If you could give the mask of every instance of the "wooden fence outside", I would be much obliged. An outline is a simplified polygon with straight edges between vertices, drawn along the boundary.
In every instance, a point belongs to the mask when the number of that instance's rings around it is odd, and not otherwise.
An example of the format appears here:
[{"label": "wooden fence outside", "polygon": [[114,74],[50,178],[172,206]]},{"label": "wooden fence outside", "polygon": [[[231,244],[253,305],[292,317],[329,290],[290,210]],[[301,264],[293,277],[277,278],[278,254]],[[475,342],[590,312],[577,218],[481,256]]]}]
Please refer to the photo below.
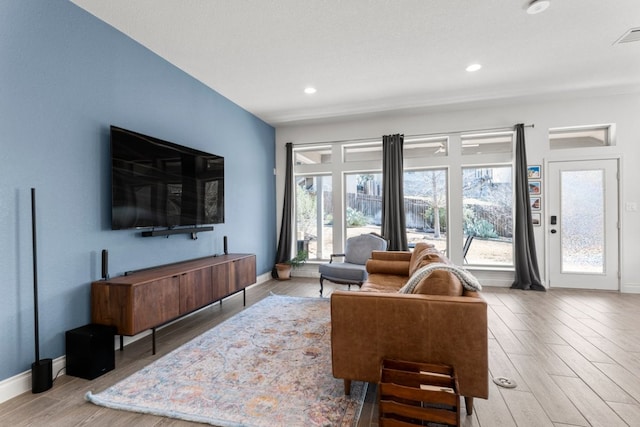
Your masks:
[{"label": "wooden fence outside", "polygon": [[[467,205],[474,211],[476,220],[484,219],[493,225],[496,233],[501,237],[512,237],[512,214],[511,207],[504,207],[496,205]],[[428,199],[405,198],[404,203],[404,208],[406,216],[406,227],[425,231],[434,228],[431,219],[427,220],[424,214],[431,209],[431,203]],[[347,206],[360,212],[365,216],[370,219],[371,223],[379,225],[381,221],[382,201],[382,197],[373,195],[349,193],[347,195]],[[327,212],[332,212],[330,197],[325,197],[325,206]],[[441,230],[446,233],[446,226]]]}]

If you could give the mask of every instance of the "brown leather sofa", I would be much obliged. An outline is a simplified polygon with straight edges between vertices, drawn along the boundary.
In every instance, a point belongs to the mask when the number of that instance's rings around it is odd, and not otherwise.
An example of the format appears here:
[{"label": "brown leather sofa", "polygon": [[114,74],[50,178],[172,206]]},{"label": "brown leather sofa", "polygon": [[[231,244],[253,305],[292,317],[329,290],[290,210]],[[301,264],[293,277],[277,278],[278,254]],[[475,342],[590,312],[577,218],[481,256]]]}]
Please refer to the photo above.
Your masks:
[{"label": "brown leather sofa", "polygon": [[391,252],[373,251],[371,259],[367,263],[368,278],[359,291],[336,291],[331,294],[332,356],[333,377],[344,379],[346,395],[350,393],[351,380],[378,383],[382,359],[393,359],[417,362],[440,363],[453,366],[458,378],[460,396],[464,396],[468,415],[472,413],[473,397],[488,399],[488,350],[487,303],[478,292],[466,290],[456,275],[445,270],[437,270],[421,280],[412,293],[399,293],[412,274],[432,262],[451,263],[431,245],[420,242],[412,252]]}]

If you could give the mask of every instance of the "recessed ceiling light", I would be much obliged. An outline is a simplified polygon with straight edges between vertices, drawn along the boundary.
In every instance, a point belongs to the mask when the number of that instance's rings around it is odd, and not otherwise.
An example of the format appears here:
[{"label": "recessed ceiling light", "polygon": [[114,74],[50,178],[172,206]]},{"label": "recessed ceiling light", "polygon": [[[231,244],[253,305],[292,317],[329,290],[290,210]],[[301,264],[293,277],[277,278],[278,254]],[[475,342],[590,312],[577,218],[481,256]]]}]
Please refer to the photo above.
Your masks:
[{"label": "recessed ceiling light", "polygon": [[466,70],[468,72],[474,72],[479,70],[483,67],[481,66],[483,65],[475,63],[477,64],[472,64],[467,67]]},{"label": "recessed ceiling light", "polygon": [[312,87],[308,87],[304,89],[304,92],[307,94],[313,94],[317,92],[316,88]]},{"label": "recessed ceiling light", "polygon": [[546,10],[550,5],[550,1],[546,0],[532,0],[529,5],[527,9],[527,13],[530,14],[537,14],[542,12]]}]

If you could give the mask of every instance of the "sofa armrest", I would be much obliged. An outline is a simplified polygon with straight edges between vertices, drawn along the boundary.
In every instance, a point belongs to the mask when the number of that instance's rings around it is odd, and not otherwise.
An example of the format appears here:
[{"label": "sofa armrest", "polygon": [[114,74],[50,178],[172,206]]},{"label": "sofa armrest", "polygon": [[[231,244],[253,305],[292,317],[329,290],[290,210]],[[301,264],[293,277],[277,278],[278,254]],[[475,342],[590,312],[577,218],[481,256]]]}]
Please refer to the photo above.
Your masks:
[{"label": "sofa armrest", "polygon": [[331,295],[331,325],[332,367],[334,377],[342,379],[375,382],[379,381],[380,362],[386,358],[417,362],[440,363],[453,366],[458,377],[461,396],[488,398],[488,349],[487,304],[481,296],[475,297],[460,296],[456,297],[415,294],[391,294],[336,291]]}]

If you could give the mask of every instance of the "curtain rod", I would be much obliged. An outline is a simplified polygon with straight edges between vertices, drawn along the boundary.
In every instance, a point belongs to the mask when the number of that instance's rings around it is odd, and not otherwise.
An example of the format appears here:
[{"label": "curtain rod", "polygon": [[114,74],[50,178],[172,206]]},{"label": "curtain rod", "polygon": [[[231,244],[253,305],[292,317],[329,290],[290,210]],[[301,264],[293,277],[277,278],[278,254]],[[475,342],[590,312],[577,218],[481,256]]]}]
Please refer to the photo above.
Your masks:
[{"label": "curtain rod", "polygon": [[[470,129],[451,131],[438,132],[421,134],[405,135],[405,138],[427,137],[444,135],[448,134],[467,133],[498,131],[504,131],[513,130],[515,126],[502,126],[504,127]],[[360,142],[376,140],[382,136],[377,137],[363,138],[340,140],[326,141],[294,143],[295,146],[325,144],[333,144],[349,142]],[[523,125],[526,128],[534,128],[536,124]]]}]

